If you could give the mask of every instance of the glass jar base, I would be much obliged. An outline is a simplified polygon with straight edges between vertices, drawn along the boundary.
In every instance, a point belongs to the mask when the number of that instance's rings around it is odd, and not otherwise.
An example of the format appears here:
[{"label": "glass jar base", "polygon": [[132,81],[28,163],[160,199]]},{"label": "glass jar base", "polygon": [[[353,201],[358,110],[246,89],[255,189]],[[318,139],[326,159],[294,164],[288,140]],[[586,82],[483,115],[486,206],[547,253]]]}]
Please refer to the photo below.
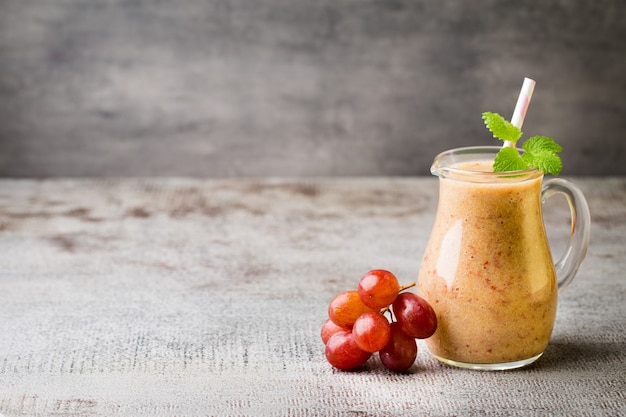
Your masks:
[{"label": "glass jar base", "polygon": [[501,363],[470,363],[460,362],[440,357],[433,355],[436,359],[445,364],[461,368],[476,370],[492,371],[517,369],[528,365],[536,361],[540,357],[542,356],[543,352],[530,358],[518,361]]}]

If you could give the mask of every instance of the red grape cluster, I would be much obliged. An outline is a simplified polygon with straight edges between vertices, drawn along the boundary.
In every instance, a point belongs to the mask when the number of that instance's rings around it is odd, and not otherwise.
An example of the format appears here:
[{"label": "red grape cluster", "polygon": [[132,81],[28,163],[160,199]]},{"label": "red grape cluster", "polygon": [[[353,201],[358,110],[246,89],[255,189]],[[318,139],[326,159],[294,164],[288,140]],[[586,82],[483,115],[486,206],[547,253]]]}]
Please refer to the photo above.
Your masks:
[{"label": "red grape cluster", "polygon": [[[391,272],[384,270],[371,270],[359,280],[358,290],[346,291],[339,294],[330,302],[328,309],[328,318],[321,327],[321,338],[325,345],[325,356],[331,365],[342,370],[354,369],[364,364],[377,351],[382,363],[390,371],[401,372],[407,370],[415,361],[418,351],[416,340],[428,338],[437,330],[437,320],[435,312],[426,300],[412,293],[401,291],[414,285],[401,287],[396,277]],[[384,313],[390,313],[390,320]]]}]

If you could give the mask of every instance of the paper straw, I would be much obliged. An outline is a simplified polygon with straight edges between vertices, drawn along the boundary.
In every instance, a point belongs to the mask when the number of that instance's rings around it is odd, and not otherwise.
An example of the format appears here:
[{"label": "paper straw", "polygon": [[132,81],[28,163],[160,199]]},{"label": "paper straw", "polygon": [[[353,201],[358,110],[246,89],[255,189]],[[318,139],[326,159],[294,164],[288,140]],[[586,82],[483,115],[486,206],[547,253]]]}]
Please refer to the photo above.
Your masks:
[{"label": "paper straw", "polygon": [[[529,78],[525,78],[513,113],[513,115],[511,119],[511,123],[515,126],[521,129],[534,89],[536,82]],[[503,147],[509,147],[513,146],[513,143],[509,141],[505,141]]]}]

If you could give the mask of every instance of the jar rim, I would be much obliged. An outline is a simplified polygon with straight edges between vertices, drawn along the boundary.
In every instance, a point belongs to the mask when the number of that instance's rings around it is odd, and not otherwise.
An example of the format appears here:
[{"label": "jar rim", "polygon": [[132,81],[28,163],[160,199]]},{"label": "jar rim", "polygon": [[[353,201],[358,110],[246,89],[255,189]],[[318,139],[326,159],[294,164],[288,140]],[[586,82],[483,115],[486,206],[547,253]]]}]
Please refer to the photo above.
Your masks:
[{"label": "jar rim", "polygon": [[[466,163],[486,161],[493,161],[496,155],[501,148],[497,146],[472,146],[449,149],[440,153],[435,157],[430,170],[432,174],[441,178],[451,178],[469,181],[480,182],[487,182],[507,180],[514,181],[521,181],[543,176],[543,171],[532,168],[521,170],[501,172],[491,172],[474,170],[458,167],[459,164]],[[521,156],[525,150],[517,148]]]}]

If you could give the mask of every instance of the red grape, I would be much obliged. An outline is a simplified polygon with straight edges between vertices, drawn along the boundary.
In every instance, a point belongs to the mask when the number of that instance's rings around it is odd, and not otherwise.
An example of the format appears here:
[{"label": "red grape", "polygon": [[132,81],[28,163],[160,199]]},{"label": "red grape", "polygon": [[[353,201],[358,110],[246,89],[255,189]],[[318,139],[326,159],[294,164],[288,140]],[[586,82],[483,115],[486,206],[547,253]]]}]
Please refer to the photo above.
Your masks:
[{"label": "red grape", "polygon": [[342,330],[331,336],[326,345],[325,350],[325,355],[329,363],[333,366],[341,370],[348,370],[356,368],[362,365],[370,358],[371,354],[370,352],[366,352],[359,348],[355,341],[351,331],[347,330]]},{"label": "red grape", "polygon": [[355,341],[362,350],[369,352],[377,352],[386,346],[390,338],[390,326],[389,322],[385,316],[378,312],[369,312],[361,315],[355,322],[352,331]]},{"label": "red grape", "polygon": [[402,372],[408,369],[414,363],[417,356],[417,344],[415,339],[403,332],[397,322],[393,322],[390,326],[391,330],[391,336],[389,342],[379,353],[381,361],[386,368],[395,372]]},{"label": "red grape", "polygon": [[399,325],[403,332],[412,337],[422,339],[428,338],[434,334],[437,328],[437,317],[431,305],[424,299],[412,293],[404,292],[397,297],[392,306],[394,314]]},{"label": "red grape", "polygon": [[361,300],[357,291],[344,291],[336,296],[330,303],[328,309],[328,317],[337,325],[347,329],[351,328],[358,317],[362,314],[366,312],[372,311],[372,309],[366,306]]},{"label": "red grape", "polygon": [[332,335],[340,331],[346,330],[348,330],[344,328],[339,326],[334,323],[329,319],[327,319],[322,326],[320,334],[322,339],[323,343],[326,344]]},{"label": "red grape", "polygon": [[384,270],[372,270],[365,274],[359,281],[358,290],[359,295],[364,304],[373,309],[381,309],[386,307],[393,303],[398,294],[400,287],[398,280],[391,272]]}]

